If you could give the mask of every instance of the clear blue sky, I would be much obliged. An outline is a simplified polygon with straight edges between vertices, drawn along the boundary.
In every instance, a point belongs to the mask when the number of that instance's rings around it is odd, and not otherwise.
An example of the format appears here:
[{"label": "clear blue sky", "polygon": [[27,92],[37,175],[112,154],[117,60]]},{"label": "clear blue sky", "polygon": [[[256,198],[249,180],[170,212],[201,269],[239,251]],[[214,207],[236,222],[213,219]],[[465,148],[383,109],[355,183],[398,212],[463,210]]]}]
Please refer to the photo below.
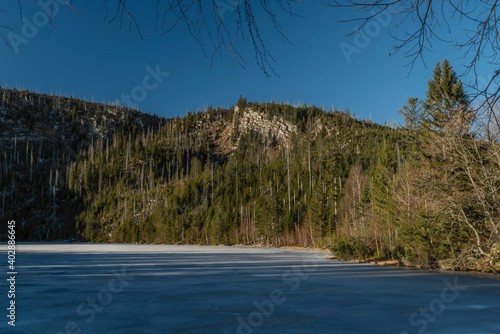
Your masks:
[{"label": "clear blue sky", "polygon": [[[196,42],[181,25],[165,36],[154,32],[154,4],[130,7],[137,18],[144,37],[142,41],[134,29],[122,28],[116,23],[104,22],[105,11],[103,1],[73,1],[75,15],[64,5],[54,17],[55,30],[43,22],[43,12],[37,1],[23,0],[23,15],[29,22],[40,19],[38,31],[28,31],[28,38],[18,45],[18,52],[1,45],[0,83],[41,92],[61,91],[63,95],[92,98],[96,101],[114,101],[138,86],[143,86],[143,79],[148,73],[147,66],[170,74],[157,85],[151,80],[146,83],[153,87],[139,104],[140,110],[168,117],[183,115],[188,111],[203,110],[209,105],[216,107],[234,105],[241,94],[251,101],[269,101],[274,99],[291,103],[303,103],[340,109],[348,107],[355,114],[379,122],[399,120],[397,112],[410,96],[424,97],[428,80],[437,61],[448,58],[460,73],[459,54],[444,46],[426,54],[426,67],[419,61],[411,73],[406,65],[408,61],[402,54],[390,56],[391,48],[396,42],[388,35],[388,27],[374,27],[368,44],[352,55],[349,63],[341,50],[341,42],[355,47],[354,37],[345,35],[353,31],[356,23],[338,23],[339,19],[351,17],[355,14],[327,7],[317,0],[303,1],[295,9],[303,18],[282,17],[282,28],[294,45],[287,44],[274,30],[264,25],[263,36],[276,61],[273,66],[279,76],[268,77],[256,66],[251,46],[239,45],[246,61],[246,69],[234,66],[226,54],[221,61],[217,57],[211,69],[211,58],[205,56]],[[26,37],[16,0],[8,0],[1,3],[4,13],[0,13],[0,23],[13,28],[13,33]]]}]

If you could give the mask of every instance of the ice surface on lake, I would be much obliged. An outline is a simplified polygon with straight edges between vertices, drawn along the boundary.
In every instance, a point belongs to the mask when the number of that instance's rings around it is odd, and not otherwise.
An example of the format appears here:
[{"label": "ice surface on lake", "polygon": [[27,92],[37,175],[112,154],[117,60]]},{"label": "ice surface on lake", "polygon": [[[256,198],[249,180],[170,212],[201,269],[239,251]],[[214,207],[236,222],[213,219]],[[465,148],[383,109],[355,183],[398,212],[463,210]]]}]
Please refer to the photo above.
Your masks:
[{"label": "ice surface on lake", "polygon": [[[17,244],[16,328],[7,325],[7,282],[2,278],[0,289],[3,312],[0,333],[258,333],[460,333],[500,333],[500,281],[454,273],[440,273],[401,268],[356,264],[325,259],[325,253],[269,248],[144,245],[72,244],[30,244]],[[7,264],[6,244],[2,244],[0,254]]]}]

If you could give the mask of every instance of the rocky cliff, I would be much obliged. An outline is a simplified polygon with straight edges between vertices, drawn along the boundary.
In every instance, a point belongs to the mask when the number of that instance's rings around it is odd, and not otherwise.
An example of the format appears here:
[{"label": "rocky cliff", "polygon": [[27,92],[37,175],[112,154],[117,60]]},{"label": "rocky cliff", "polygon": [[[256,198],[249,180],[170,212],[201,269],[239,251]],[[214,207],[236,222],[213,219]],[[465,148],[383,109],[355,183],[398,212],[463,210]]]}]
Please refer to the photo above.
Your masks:
[{"label": "rocky cliff", "polygon": [[[279,144],[289,143],[293,133],[297,133],[297,126],[289,122],[278,116],[269,117],[265,112],[265,110],[258,110],[250,108],[246,108],[242,110],[236,105],[233,120],[233,135],[238,136],[249,131],[254,131],[260,134],[265,138],[271,136],[275,138]],[[234,138],[233,142],[237,142],[238,138]]]}]

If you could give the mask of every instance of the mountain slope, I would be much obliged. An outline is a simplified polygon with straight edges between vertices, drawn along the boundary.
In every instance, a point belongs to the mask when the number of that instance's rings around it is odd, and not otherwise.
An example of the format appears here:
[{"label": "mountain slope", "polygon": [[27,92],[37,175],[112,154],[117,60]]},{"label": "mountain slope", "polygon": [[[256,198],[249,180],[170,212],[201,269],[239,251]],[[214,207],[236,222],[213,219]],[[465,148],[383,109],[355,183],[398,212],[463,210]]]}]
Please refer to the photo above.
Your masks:
[{"label": "mountain slope", "polygon": [[[500,248],[498,196],[499,143],[485,141],[473,134],[394,128],[356,119],[341,111],[327,111],[311,106],[295,107],[277,103],[252,103],[240,98],[236,107],[212,109],[168,120],[134,110],[69,98],[0,89],[0,197],[2,222],[16,219],[18,240],[34,241],[73,240],[100,242],[278,245],[329,247],[338,257],[350,259],[398,259],[409,265],[454,269],[497,270],[500,262]],[[0,233],[4,239],[7,224],[2,224]]]},{"label": "mountain slope", "polygon": [[1,101],[0,106],[0,185],[1,219],[15,219],[18,223],[18,238],[22,240],[45,240],[66,239],[78,236],[74,222],[74,213],[81,211],[81,205],[67,190],[66,184],[70,164],[89,154],[89,148],[103,148],[112,138],[113,134],[121,132],[132,133],[146,131],[157,131],[162,123],[160,118],[129,109],[93,103],[76,99],[0,88]]},{"label": "mountain slope", "polygon": [[[338,112],[327,113],[314,107],[294,108],[280,103],[261,104],[241,102],[233,110],[210,109],[203,113],[189,114],[183,118],[163,119],[133,110],[69,98],[2,89],[0,137],[2,160],[2,216],[6,219],[15,218],[19,225],[18,238],[26,240],[56,240],[73,238],[82,240],[103,241],[222,243],[327,244],[338,219],[335,211],[343,194],[342,184],[346,179],[352,166],[359,163],[366,169],[370,168],[382,140],[398,134],[394,130],[371,123],[356,121],[346,114]],[[321,201],[321,213],[311,209],[314,201]],[[269,225],[267,215],[273,217]]]}]

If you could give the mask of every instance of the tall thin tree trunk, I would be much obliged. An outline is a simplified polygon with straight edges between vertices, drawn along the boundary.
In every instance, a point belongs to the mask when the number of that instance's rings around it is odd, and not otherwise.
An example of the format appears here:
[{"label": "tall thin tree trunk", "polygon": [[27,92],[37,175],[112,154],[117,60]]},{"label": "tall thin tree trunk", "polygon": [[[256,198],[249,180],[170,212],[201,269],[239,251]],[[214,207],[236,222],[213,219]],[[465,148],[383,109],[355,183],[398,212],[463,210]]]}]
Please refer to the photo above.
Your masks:
[{"label": "tall thin tree trunk", "polygon": [[312,181],[311,164],[311,144],[309,141],[308,154],[308,166],[309,172],[310,188],[311,193],[312,191]]},{"label": "tall thin tree trunk", "polygon": [[291,207],[290,182],[290,155],[288,147],[287,149],[287,170],[288,196],[288,200],[289,212],[291,212]]}]

